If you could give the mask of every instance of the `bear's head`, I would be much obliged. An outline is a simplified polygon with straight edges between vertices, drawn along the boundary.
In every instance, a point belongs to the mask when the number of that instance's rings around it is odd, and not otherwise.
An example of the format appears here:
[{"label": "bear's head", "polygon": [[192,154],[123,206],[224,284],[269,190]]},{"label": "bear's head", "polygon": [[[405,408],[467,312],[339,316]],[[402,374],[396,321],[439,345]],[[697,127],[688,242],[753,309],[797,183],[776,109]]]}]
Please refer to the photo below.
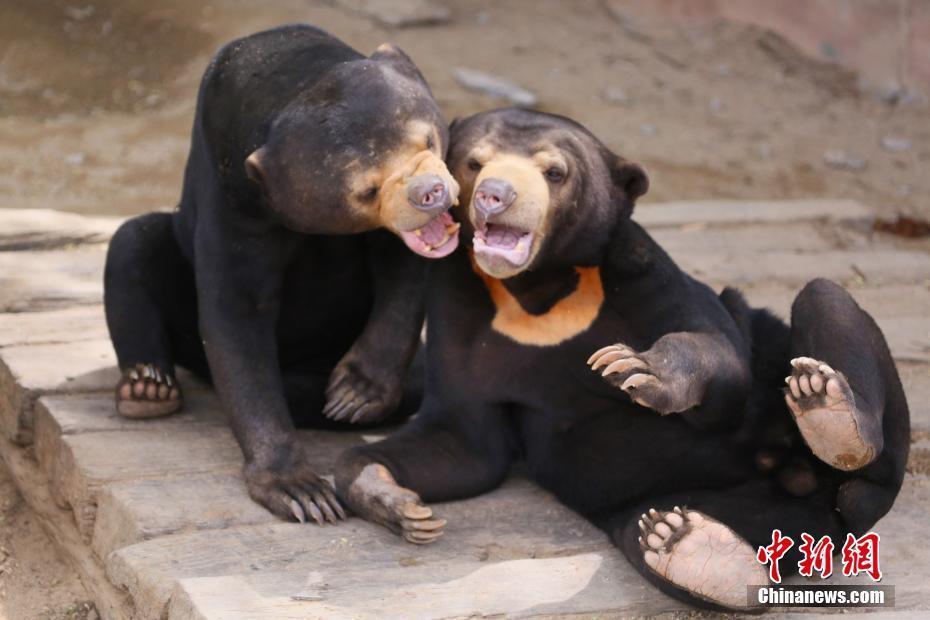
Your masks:
[{"label": "bear's head", "polygon": [[614,154],[584,127],[565,117],[513,108],[490,111],[452,122],[448,166],[460,184],[462,200],[458,217],[472,234],[475,262],[484,272],[495,278],[504,279],[532,270],[599,264],[615,226],[630,217],[635,200],[647,191],[648,179],[642,168]]},{"label": "bear's head", "polygon": [[448,211],[458,200],[459,187],[443,161],[448,142],[448,129],[427,84],[413,62],[397,47],[385,43],[369,57],[337,64],[273,118],[264,144],[247,157],[245,164],[248,177],[260,185],[265,205],[289,228],[309,234],[353,234],[386,227],[401,237],[411,250],[435,259],[451,253],[458,245],[458,228]]}]

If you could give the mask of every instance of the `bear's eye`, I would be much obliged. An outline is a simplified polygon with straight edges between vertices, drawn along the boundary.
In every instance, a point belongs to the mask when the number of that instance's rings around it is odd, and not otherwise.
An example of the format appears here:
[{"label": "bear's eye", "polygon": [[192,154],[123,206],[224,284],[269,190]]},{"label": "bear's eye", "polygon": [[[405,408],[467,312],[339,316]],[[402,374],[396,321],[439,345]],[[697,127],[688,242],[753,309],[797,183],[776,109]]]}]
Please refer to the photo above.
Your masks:
[{"label": "bear's eye", "polygon": [[565,177],[565,172],[561,169],[557,167],[552,167],[547,169],[544,174],[549,181],[554,182],[561,182]]},{"label": "bear's eye", "polygon": [[377,195],[379,190],[379,186],[372,186],[372,187],[363,192],[360,196],[361,200],[368,202],[374,200]]},{"label": "bear's eye", "polygon": [[426,141],[426,149],[429,150],[433,150],[434,146],[434,140],[432,135],[428,135]]},{"label": "bear's eye", "polygon": [[469,170],[475,172],[480,171],[482,167],[481,163],[474,159],[470,159],[467,165]]}]

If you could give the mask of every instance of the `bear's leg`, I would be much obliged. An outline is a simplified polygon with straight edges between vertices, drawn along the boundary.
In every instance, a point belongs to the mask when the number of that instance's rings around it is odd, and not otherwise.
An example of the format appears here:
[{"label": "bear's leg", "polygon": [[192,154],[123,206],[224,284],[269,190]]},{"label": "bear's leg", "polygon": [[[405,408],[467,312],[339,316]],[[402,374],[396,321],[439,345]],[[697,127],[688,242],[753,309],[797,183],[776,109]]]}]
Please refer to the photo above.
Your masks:
[{"label": "bear's leg", "polygon": [[835,488],[828,485],[818,493],[801,498],[788,496],[772,480],[758,479],[740,486],[720,491],[700,490],[657,498],[603,519],[600,523],[635,568],[662,591],[691,605],[718,610],[752,611],[758,604],[747,597],[747,585],[769,585],[768,567],[757,561],[758,548],[770,546],[775,528],[793,539],[794,544],[779,562],[780,573],[784,577],[797,573],[802,533],[807,533],[816,540],[829,535],[837,551],[845,539],[847,525],[834,507]]},{"label": "bear's leg", "polygon": [[[882,334],[872,318],[862,310],[843,288],[827,280],[819,279],[811,282],[800,292],[792,307],[790,375],[786,379],[785,400],[805,441],[817,457],[834,468],[845,471],[858,470],[874,462],[885,446],[883,416],[907,416],[903,395],[892,393],[900,390],[893,362]],[[887,411],[888,396],[902,404]]]},{"label": "bear's leg", "polygon": [[359,517],[381,524],[411,543],[424,544],[432,542],[441,536],[446,520],[434,517],[432,509],[423,502],[445,501],[470,497],[496,488],[506,476],[513,458],[504,433],[498,428],[501,418],[481,420],[469,419],[475,428],[482,427],[480,433],[472,432],[466,435],[427,418],[422,414],[384,441],[350,449],[340,457],[335,470],[336,489],[339,496]]},{"label": "bear's leg", "polygon": [[196,296],[191,268],[183,257],[174,237],[170,213],[151,213],[128,220],[117,231],[109,244],[104,277],[104,298],[107,323],[122,374],[116,388],[116,406],[119,413],[127,417],[148,418],[169,415],[182,407],[182,390],[174,375],[174,363],[187,361],[195,372],[207,368],[201,350],[198,361],[199,338],[196,327]]}]

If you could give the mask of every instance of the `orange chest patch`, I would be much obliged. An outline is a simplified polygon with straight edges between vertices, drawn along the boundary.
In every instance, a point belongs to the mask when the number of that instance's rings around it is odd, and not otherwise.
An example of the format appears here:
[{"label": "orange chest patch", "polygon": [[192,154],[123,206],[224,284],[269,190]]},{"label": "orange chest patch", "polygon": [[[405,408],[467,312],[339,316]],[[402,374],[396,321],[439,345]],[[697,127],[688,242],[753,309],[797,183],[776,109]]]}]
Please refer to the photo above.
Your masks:
[{"label": "orange chest patch", "polygon": [[494,330],[521,344],[540,346],[550,346],[559,344],[585,331],[597,318],[604,300],[604,293],[598,267],[576,268],[579,278],[578,285],[572,293],[561,299],[546,314],[534,315],[526,312],[515,298],[500,281],[485,274],[475,267],[476,271],[486,286],[496,309],[495,315],[491,325]]}]

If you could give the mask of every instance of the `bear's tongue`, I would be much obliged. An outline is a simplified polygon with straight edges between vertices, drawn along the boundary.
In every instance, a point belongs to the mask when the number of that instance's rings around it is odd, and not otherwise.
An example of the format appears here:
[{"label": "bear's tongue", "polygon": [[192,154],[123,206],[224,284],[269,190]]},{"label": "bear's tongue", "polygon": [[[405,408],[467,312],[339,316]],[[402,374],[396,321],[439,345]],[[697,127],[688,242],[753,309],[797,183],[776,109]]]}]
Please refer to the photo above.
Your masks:
[{"label": "bear's tongue", "polygon": [[534,233],[528,232],[501,224],[487,223],[485,228],[476,228],[473,241],[474,252],[488,256],[501,257],[513,265],[518,266],[526,264],[529,259]]},{"label": "bear's tongue", "polygon": [[509,250],[515,248],[523,234],[512,228],[499,225],[489,225],[485,235],[486,243],[497,248]]},{"label": "bear's tongue", "polygon": [[401,237],[410,249],[416,253],[429,258],[440,258],[446,256],[456,249],[458,242],[458,232],[460,225],[454,221],[450,213],[446,211],[435,217],[422,227],[412,231],[401,232]]},{"label": "bear's tongue", "polygon": [[[424,226],[418,230],[418,236],[425,244],[433,246],[439,245],[448,238],[447,226],[451,223],[451,216],[445,213],[440,216],[433,219]],[[448,223],[443,220],[449,220]]]}]

